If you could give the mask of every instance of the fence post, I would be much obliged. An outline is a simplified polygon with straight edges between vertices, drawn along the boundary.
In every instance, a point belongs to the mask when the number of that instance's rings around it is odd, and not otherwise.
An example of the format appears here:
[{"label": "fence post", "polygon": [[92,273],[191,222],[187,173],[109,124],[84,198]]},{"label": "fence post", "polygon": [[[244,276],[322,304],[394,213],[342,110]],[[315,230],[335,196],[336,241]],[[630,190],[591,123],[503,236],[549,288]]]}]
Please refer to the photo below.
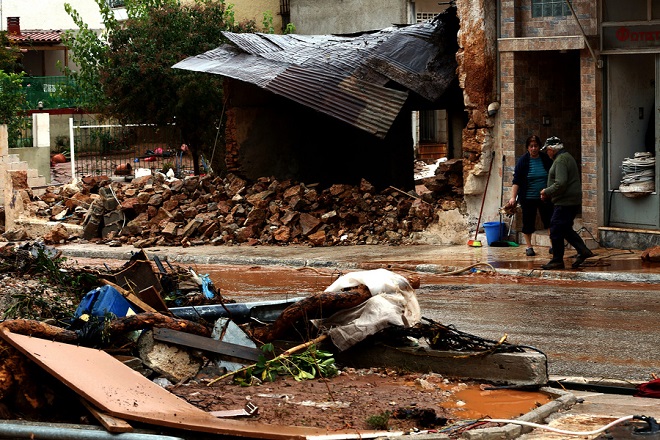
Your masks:
[{"label": "fence post", "polygon": [[70,147],[70,153],[71,171],[72,183],[77,183],[77,178],[75,170],[75,159],[74,144],[75,146],[74,139],[74,121],[72,116],[69,120]]},{"label": "fence post", "polygon": [[8,153],[9,155],[8,146],[8,134],[7,125],[3,124],[0,127],[0,190],[2,191],[1,196],[2,203],[4,204],[7,199],[6,194],[7,165],[9,160]]}]

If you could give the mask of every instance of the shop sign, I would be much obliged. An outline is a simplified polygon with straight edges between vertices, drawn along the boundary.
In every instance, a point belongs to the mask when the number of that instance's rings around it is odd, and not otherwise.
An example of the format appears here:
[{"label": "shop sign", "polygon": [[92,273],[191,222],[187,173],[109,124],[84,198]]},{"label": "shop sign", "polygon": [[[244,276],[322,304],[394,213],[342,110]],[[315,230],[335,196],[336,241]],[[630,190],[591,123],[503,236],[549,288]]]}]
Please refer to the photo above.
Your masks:
[{"label": "shop sign", "polygon": [[655,48],[660,49],[660,26],[655,25],[651,26],[630,26],[623,25],[619,26],[603,26],[603,50],[616,49],[642,49]]}]

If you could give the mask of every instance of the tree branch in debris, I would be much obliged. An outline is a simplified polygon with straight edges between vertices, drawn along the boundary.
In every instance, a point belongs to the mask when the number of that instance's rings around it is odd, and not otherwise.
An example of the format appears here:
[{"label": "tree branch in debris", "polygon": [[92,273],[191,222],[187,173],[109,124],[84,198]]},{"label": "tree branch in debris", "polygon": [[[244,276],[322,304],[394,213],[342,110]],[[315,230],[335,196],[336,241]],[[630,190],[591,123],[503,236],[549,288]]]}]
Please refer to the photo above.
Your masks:
[{"label": "tree branch in debris", "polygon": [[323,316],[327,317],[339,310],[355,307],[370,298],[371,294],[367,287],[362,284],[352,290],[341,292],[324,292],[315,294],[293,304],[285,309],[273,324],[263,327],[255,328],[252,334],[253,338],[263,343],[272,341],[281,337],[286,331],[290,329],[301,319],[309,319]]},{"label": "tree branch in debris", "polygon": [[[132,331],[155,327],[171,329],[208,337],[211,335],[211,331],[203,325],[187,320],[169,317],[159,313],[149,312],[114,319],[106,323],[104,333],[112,340]],[[14,333],[36,337],[66,343],[80,343],[81,337],[77,332],[37,321],[24,319],[7,320],[0,324],[0,330],[7,329]]]}]

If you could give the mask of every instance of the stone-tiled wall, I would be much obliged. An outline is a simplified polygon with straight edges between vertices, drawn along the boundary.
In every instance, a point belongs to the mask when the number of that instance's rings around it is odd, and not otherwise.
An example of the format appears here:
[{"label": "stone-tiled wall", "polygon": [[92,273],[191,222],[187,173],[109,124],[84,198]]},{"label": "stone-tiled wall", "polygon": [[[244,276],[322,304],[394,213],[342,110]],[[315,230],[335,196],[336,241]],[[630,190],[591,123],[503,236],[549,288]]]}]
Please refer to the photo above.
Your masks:
[{"label": "stone-tiled wall", "polygon": [[533,0],[501,0],[501,38],[545,37],[581,35],[580,24],[586,35],[598,35],[597,12],[597,2],[593,0],[573,0],[572,4],[580,22],[579,26],[572,15],[556,17],[532,17],[531,4]]},{"label": "stone-tiled wall", "polygon": [[[602,73],[584,42],[580,28],[573,16],[537,18],[531,18],[531,0],[501,0],[501,27],[500,40],[500,134],[503,153],[506,157],[504,177],[506,191],[504,199],[509,197],[515,159],[525,152],[524,142],[530,134],[538,134],[542,140],[553,134],[562,138],[567,149],[577,160],[581,167],[583,190],[582,223],[595,237],[604,212],[598,171],[602,165],[602,155],[600,149],[602,134]],[[597,1],[574,0],[573,4],[581,25],[587,35],[597,35]],[[550,125],[542,125],[543,115],[550,116]]]}]

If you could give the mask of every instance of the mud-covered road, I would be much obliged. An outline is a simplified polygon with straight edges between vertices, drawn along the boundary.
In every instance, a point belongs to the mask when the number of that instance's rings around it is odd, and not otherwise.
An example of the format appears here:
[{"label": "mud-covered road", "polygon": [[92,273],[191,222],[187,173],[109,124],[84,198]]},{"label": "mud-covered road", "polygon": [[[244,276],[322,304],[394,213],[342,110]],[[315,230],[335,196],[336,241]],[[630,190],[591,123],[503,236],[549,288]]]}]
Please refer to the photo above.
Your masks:
[{"label": "mud-covered road", "polygon": [[[550,375],[577,376],[625,380],[650,380],[651,373],[660,374],[660,356],[657,351],[660,338],[660,286],[648,284],[601,282],[585,282],[531,279],[485,273],[478,273],[460,276],[443,276],[421,275],[421,287],[416,291],[423,316],[447,325],[452,324],[459,330],[485,338],[498,340],[506,333],[510,343],[533,346],[548,355]],[[305,295],[323,290],[337,277],[337,272],[307,268],[302,270],[278,267],[200,266],[197,270],[208,274],[225,296],[240,301],[254,301],[268,299],[282,299],[301,294]]]}]

